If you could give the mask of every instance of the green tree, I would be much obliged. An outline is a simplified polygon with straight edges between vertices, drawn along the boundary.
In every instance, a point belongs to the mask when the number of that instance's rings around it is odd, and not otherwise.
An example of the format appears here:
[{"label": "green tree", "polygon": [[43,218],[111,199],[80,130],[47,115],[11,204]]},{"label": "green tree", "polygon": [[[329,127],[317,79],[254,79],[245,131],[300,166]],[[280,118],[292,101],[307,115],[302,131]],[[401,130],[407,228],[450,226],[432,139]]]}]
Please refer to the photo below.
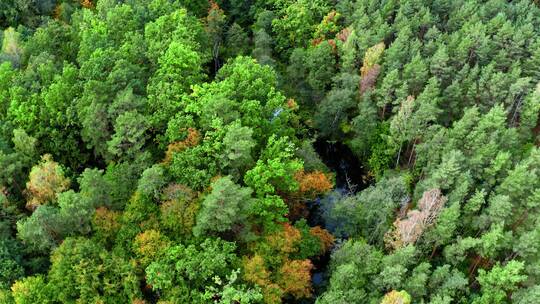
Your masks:
[{"label": "green tree", "polygon": [[276,1],[279,11],[278,17],[272,21],[272,29],[277,35],[277,46],[279,51],[283,51],[288,48],[301,47],[306,47],[315,30],[318,23],[329,10],[329,3],[323,0],[321,1],[300,1],[296,2],[288,1]]},{"label": "green tree", "polygon": [[18,222],[17,225],[18,237],[32,250],[39,252],[47,252],[58,245],[64,232],[64,224],[56,208],[46,205],[38,206],[31,216]]},{"label": "green tree", "polygon": [[126,112],[118,116],[114,125],[115,132],[112,136],[111,140],[107,142],[109,153],[120,160],[133,160],[137,155],[145,144],[147,136],[146,133],[149,127],[144,116],[134,111]]},{"label": "green tree", "polygon": [[41,161],[41,162],[30,171],[29,180],[26,185],[26,188],[29,196],[29,200],[27,203],[27,208],[32,210],[43,204],[53,203],[56,199],[58,194],[67,189],[70,183],[70,180],[64,176],[64,171],[61,165],[55,162],[50,155],[43,155]]},{"label": "green tree", "polygon": [[256,145],[257,144],[253,138],[253,130],[250,128],[241,126],[238,122],[232,124],[227,127],[228,130],[223,139],[224,150],[221,159],[221,167],[225,168],[225,171],[236,177],[240,177],[245,170],[253,165],[253,151]]},{"label": "green tree", "polygon": [[66,303],[80,301],[84,302],[101,301],[105,303],[130,303],[133,299],[141,298],[138,279],[131,264],[123,259],[109,253],[99,245],[87,239],[81,238],[68,238],[55,250],[51,256],[52,265],[48,274],[48,284],[55,300]]},{"label": "green tree", "polygon": [[3,58],[5,56],[6,61],[11,61],[13,66],[19,66],[23,52],[23,51],[20,45],[20,34],[12,27],[10,27],[3,31],[3,34],[1,53]]},{"label": "green tree", "polygon": [[488,273],[484,270],[480,270],[477,279],[481,286],[481,296],[473,300],[473,303],[507,303],[508,293],[517,289],[516,285],[522,282],[527,278],[521,274],[524,266],[525,265],[521,262],[513,260],[504,266],[496,265]]},{"label": "green tree", "polygon": [[14,129],[12,137],[12,141],[14,148],[13,153],[7,153],[0,151],[0,163],[4,169],[0,171],[0,182],[6,190],[8,194],[14,195],[16,197],[22,197],[26,180],[29,172],[37,156],[36,146],[37,144],[35,138],[28,136],[28,134],[21,129]]},{"label": "green tree", "polygon": [[0,243],[0,289],[7,290],[9,289],[15,280],[22,278],[24,275],[24,271],[22,260],[22,246],[9,236],[3,236],[3,239]]},{"label": "green tree", "polygon": [[253,188],[259,197],[269,194],[273,194],[277,192],[292,192],[298,190],[298,184],[293,175],[302,168],[302,163],[294,158],[294,145],[290,143],[288,137],[277,138],[275,135],[269,138],[266,148],[262,152],[260,157],[255,167],[247,172],[244,179],[247,185]]},{"label": "green tree", "polygon": [[225,52],[224,58],[234,58],[238,56],[246,56],[250,48],[250,42],[248,34],[241,25],[235,22],[231,25],[229,27],[225,35],[225,41],[224,48],[225,46],[224,54]]},{"label": "green tree", "polygon": [[[171,13],[162,15],[154,21],[146,24],[144,33],[148,48],[147,55],[153,64],[157,64],[159,59],[166,53],[172,43],[175,42],[181,45],[191,45],[206,59],[210,59],[210,55],[208,47],[205,42],[207,38],[202,24],[193,16],[189,15],[185,9],[178,9]],[[163,9],[163,6],[159,9]],[[162,5],[157,3],[157,5]]]},{"label": "green tree", "polygon": [[254,202],[251,197],[252,191],[250,188],[243,188],[233,182],[230,176],[226,176],[218,179],[211,184],[212,191],[203,200],[197,219],[197,224],[193,229],[196,236],[206,235],[210,232],[224,232],[234,228],[237,225],[244,225]]},{"label": "green tree", "polygon": [[270,35],[271,31],[271,23],[275,16],[272,11],[264,10],[258,13],[256,22],[253,25],[253,49],[251,54],[253,58],[255,58],[259,64],[264,65],[274,66],[276,62],[272,57],[273,48],[272,48],[274,41]]},{"label": "green tree", "polygon": [[105,206],[109,207],[112,205],[111,190],[111,186],[105,179],[103,175],[103,170],[93,169],[86,168],[81,174],[77,180],[79,184],[79,193],[81,200],[87,201],[85,204],[89,206],[99,207],[100,206]]},{"label": "green tree", "polygon": [[205,290],[222,290],[221,282],[225,281],[228,275],[232,273],[237,262],[237,258],[234,253],[235,247],[234,243],[225,242],[220,239],[207,239],[199,245],[191,245],[187,246],[181,245],[173,246],[169,248],[163,257],[151,263],[146,270],[147,281],[152,285],[154,290],[159,290],[161,295],[161,300],[199,303],[205,302]]},{"label": "green tree", "polygon": [[50,289],[46,283],[43,276],[37,275],[39,276],[30,276],[16,282],[12,287],[12,293],[15,304],[45,303],[53,303],[52,294],[50,293]]},{"label": "green tree", "polygon": [[331,196],[323,202],[323,206],[333,204],[332,208],[327,209],[326,218],[333,229],[334,234],[338,236],[360,236],[369,241],[367,242],[381,245],[385,234],[391,226],[394,219],[394,210],[407,202],[408,196],[405,183],[402,176],[397,176],[384,178],[375,185],[360,192],[354,196],[344,196],[336,201]]},{"label": "green tree", "polygon": [[167,182],[167,177],[165,171],[163,167],[159,165],[155,165],[143,171],[142,175],[138,183],[137,191],[143,195],[155,198],[159,198],[161,192],[161,188],[164,187]]},{"label": "green tree", "polygon": [[182,96],[190,92],[190,87],[202,81],[203,75],[201,68],[202,62],[199,54],[195,51],[186,43],[172,41],[162,56],[158,60],[158,69],[149,81],[148,88],[149,106],[152,112],[151,119],[151,123],[154,128],[160,129],[171,119],[178,110],[182,109]]}]

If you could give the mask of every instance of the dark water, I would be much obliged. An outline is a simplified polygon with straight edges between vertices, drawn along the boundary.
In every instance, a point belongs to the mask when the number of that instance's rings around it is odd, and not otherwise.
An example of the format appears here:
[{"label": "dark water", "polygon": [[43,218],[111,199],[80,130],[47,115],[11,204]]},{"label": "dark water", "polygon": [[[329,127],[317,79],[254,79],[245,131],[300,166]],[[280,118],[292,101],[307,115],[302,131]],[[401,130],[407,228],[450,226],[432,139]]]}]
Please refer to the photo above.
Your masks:
[{"label": "dark water", "polygon": [[367,186],[364,180],[365,171],[363,166],[350,149],[349,147],[342,143],[328,141],[324,139],[318,139],[314,144],[315,149],[327,167],[336,174],[336,189],[342,189],[348,192],[356,193]]},{"label": "dark water", "polygon": [[[362,165],[349,148],[348,146],[339,142],[331,142],[324,139],[318,139],[314,144],[315,149],[325,164],[335,175],[335,191],[345,194],[346,193],[353,194],[364,189],[369,185],[364,178],[366,171]],[[314,292],[314,298],[299,303],[314,303],[317,296],[324,292],[328,281],[328,275],[327,270],[330,259],[330,253],[313,260],[314,268],[312,275],[312,280]],[[324,213],[321,207],[321,197],[308,203],[309,213],[308,220],[309,226],[320,226],[327,229],[327,223],[325,222]]]}]

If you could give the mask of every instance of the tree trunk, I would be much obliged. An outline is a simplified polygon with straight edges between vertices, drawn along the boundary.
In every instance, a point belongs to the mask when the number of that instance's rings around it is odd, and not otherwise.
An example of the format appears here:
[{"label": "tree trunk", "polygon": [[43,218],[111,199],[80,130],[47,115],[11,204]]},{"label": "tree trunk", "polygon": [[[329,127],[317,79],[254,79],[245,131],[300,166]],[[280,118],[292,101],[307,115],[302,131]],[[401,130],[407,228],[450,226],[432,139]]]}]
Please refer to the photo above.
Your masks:
[{"label": "tree trunk", "polygon": [[401,152],[402,148],[402,146],[401,144],[398,152],[396,163],[396,166],[394,167],[398,168],[400,157]]}]

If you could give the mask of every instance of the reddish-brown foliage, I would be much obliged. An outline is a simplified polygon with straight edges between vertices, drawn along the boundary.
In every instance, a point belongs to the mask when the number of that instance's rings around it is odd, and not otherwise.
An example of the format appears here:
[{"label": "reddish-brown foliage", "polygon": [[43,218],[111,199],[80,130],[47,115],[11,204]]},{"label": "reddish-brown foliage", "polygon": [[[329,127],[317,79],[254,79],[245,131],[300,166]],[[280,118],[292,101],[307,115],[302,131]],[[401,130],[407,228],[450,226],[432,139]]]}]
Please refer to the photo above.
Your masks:
[{"label": "reddish-brown foliage", "polygon": [[319,45],[323,40],[324,42],[323,38],[319,38],[321,37],[313,39],[312,38],[311,45],[315,47],[315,46]]},{"label": "reddish-brown foliage", "polygon": [[301,239],[301,232],[296,228],[288,223],[284,223],[281,231],[274,233],[270,235],[266,238],[269,245],[274,249],[285,254],[288,254],[296,251],[297,249],[296,245]]},{"label": "reddish-brown foliage", "polygon": [[363,94],[367,91],[373,89],[376,83],[381,68],[380,65],[376,64],[370,68],[366,71],[361,74],[363,74],[361,78],[360,85],[360,93]]},{"label": "reddish-brown foliage", "polygon": [[337,47],[336,43],[334,39],[330,39],[326,40],[323,38],[315,38],[311,40],[311,45],[314,47],[324,42],[328,43],[332,48],[332,53],[335,54],[337,53]]},{"label": "reddish-brown foliage", "polygon": [[186,200],[190,200],[194,199],[197,195],[197,193],[187,186],[180,184],[176,183],[172,183],[168,185],[163,189],[163,198],[165,201],[172,200],[181,199]]},{"label": "reddish-brown foliage", "polygon": [[290,294],[296,298],[306,298],[311,296],[312,289],[311,288],[311,271],[313,267],[311,261],[306,259],[307,260],[286,260],[279,271],[277,283],[285,293]]},{"label": "reddish-brown foliage", "polygon": [[223,10],[219,7],[219,4],[212,0],[209,0],[209,7],[208,12],[209,16],[213,11],[221,11],[223,14]]},{"label": "reddish-brown foliage", "polygon": [[291,109],[292,110],[297,110],[299,107],[296,101],[292,98],[291,98],[287,100],[287,107]]},{"label": "reddish-brown foliage", "polygon": [[210,0],[209,5],[208,14],[206,18],[206,29],[208,33],[217,38],[223,30],[223,26],[225,19],[225,13],[214,0]]},{"label": "reddish-brown foliage", "polygon": [[349,27],[342,29],[336,36],[337,39],[343,42],[347,41],[348,38],[352,31],[353,30]]},{"label": "reddish-brown foliage", "polygon": [[439,189],[433,189],[423,193],[422,197],[418,203],[418,209],[408,211],[406,219],[397,219],[394,223],[394,228],[384,237],[388,247],[396,249],[410,244],[414,244],[421,236],[427,227],[431,226],[435,221],[448,198],[446,198]]},{"label": "reddish-brown foliage", "polygon": [[26,193],[28,194],[29,200],[26,205],[26,208],[30,210],[34,210],[40,205],[52,202],[56,199],[57,194],[66,190],[67,190],[70,184],[70,180],[64,177],[62,168],[58,163],[54,162],[51,155],[46,154],[42,158],[40,163],[32,168],[29,176],[29,180],[26,184]]},{"label": "reddish-brown foliage", "polygon": [[384,41],[371,47],[366,51],[364,55],[363,64],[360,70],[361,77],[360,84],[360,95],[367,91],[373,88],[375,84],[381,68],[378,63],[384,51],[385,47]]},{"label": "reddish-brown foliage", "polygon": [[295,179],[299,184],[299,191],[301,194],[306,195],[310,198],[312,198],[325,193],[331,190],[333,186],[331,179],[329,175],[319,171],[316,171],[307,173],[302,170],[295,174]]},{"label": "reddish-brown foliage", "polygon": [[201,135],[196,129],[192,128],[188,128],[187,131],[188,133],[185,140],[176,142],[169,144],[163,162],[167,164],[171,161],[174,154],[175,153],[183,151],[188,148],[198,145],[201,139]]},{"label": "reddish-brown foliage", "polygon": [[266,268],[264,260],[260,255],[257,254],[250,258],[244,257],[243,261],[244,273],[244,279],[249,282],[251,282],[260,286],[264,286],[270,284],[270,272]]},{"label": "reddish-brown foliage", "polygon": [[332,48],[332,51],[334,54],[337,53],[337,45],[334,39],[330,39],[329,38],[328,43]]},{"label": "reddish-brown foliage", "polygon": [[309,210],[305,202],[306,201],[295,199],[290,198],[286,200],[287,205],[289,211],[287,215],[287,218],[293,222],[302,218],[306,218],[309,214]]},{"label": "reddish-brown foliage", "polygon": [[90,9],[94,8],[94,5],[92,1],[90,0],[81,0],[81,5],[85,8]]},{"label": "reddish-brown foliage", "polygon": [[244,257],[243,261],[244,275],[243,277],[245,281],[253,283],[261,287],[264,297],[264,301],[268,304],[281,303],[281,299],[283,295],[282,289],[276,284],[272,282],[270,278],[271,272],[267,270],[264,260],[260,255],[257,254],[250,258]]},{"label": "reddish-brown foliage", "polygon": [[321,245],[322,249],[321,255],[322,254],[328,251],[334,244],[335,239],[331,233],[324,229],[319,226],[315,226],[310,229],[310,234],[320,239],[322,246]]}]

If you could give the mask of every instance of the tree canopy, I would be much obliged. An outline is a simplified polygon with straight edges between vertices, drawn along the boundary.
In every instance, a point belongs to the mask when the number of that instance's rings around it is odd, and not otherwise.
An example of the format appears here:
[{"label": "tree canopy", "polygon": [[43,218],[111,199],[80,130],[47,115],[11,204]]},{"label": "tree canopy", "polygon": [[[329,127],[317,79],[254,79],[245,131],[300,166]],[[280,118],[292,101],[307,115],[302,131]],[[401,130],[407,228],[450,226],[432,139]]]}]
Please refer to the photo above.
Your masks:
[{"label": "tree canopy", "polygon": [[9,304],[44,303],[210,303],[231,304],[268,303],[472,304],[537,303],[540,292],[540,1],[470,0],[335,0],[256,0],[0,0],[0,302]]}]

